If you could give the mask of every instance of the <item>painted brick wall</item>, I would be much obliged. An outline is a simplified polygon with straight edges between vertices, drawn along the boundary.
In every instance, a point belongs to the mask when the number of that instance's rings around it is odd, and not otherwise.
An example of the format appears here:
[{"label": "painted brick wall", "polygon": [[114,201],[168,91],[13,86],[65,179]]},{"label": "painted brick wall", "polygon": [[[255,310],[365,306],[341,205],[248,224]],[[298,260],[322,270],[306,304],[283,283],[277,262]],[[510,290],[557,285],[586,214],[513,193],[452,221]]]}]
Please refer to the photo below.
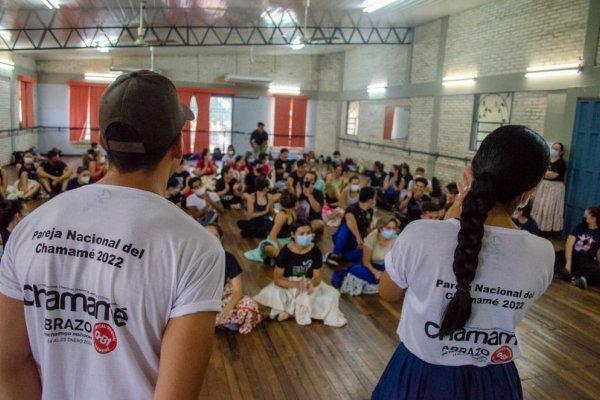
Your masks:
[{"label": "painted brick wall", "polygon": [[600,33],[599,31],[598,39],[598,43],[596,53],[596,60],[595,62],[596,66],[600,66]]},{"label": "painted brick wall", "polygon": [[444,70],[444,75],[462,75],[468,73],[475,73],[481,76],[486,75],[524,71],[527,66],[571,63],[577,62],[583,51],[589,0],[506,0],[490,2],[476,8],[450,16]]},{"label": "painted brick wall", "polygon": [[[347,138],[381,144],[389,144],[399,147],[416,150],[429,150],[433,107],[433,98],[427,97],[416,97],[408,99],[382,100],[374,101],[360,101],[358,138],[350,137]],[[425,157],[412,153],[412,154],[396,149],[389,148],[371,147],[367,145],[359,145],[348,142],[341,141],[341,150],[343,155],[365,162],[370,165],[378,159],[387,165],[399,163],[406,161],[412,166],[425,165]],[[383,133],[384,115],[386,106],[398,106],[410,108],[409,131],[409,137],[407,141],[388,141],[383,139]]]},{"label": "painted brick wall", "polygon": [[[169,57],[163,56],[155,56],[155,66],[165,75],[171,79],[177,81],[207,83],[222,83],[223,76],[228,73],[233,73],[249,75],[271,76],[276,83],[298,85],[307,90],[318,90],[319,80],[319,56],[283,56],[279,57],[259,55],[254,57],[254,62],[252,63],[247,53],[232,55],[209,55]],[[107,72],[110,64],[126,67],[135,67],[150,68],[150,62],[149,57],[116,57],[111,60],[104,59],[90,60],[75,60],[68,63],[61,61],[40,61],[40,69],[46,73],[82,74],[86,72]]]},{"label": "painted brick wall", "polygon": [[386,82],[388,86],[400,85],[406,83],[406,74],[408,51],[408,45],[369,45],[367,46],[360,46],[346,52],[344,67],[344,90],[355,90],[366,89],[371,83]]},{"label": "painted brick wall", "polygon": [[[0,130],[11,129],[11,101],[10,92],[11,82],[10,77],[0,75]],[[10,135],[4,133],[0,133],[0,165],[7,165],[10,161],[10,156],[12,152]]]},{"label": "painted brick wall", "polygon": [[334,101],[319,101],[316,107],[316,111],[315,152],[318,154],[331,155],[335,149],[337,116],[338,103]]},{"label": "painted brick wall", "polygon": [[318,75],[319,82],[318,83],[319,91],[337,92],[339,89],[339,82],[341,78],[341,74],[343,69],[344,59],[344,53],[333,53],[335,54],[324,55],[320,56],[319,60]]},{"label": "painted brick wall", "polygon": [[[470,139],[474,101],[474,95],[465,95],[461,96],[442,96],[440,106],[440,114],[438,144],[438,153],[447,154],[459,157],[472,156],[474,153],[469,150]],[[441,158],[436,161],[435,170],[431,173],[445,182],[456,180],[464,168],[464,163]]]},{"label": "painted brick wall", "polygon": [[411,70],[411,82],[415,83],[432,81],[436,80],[437,59],[438,55],[439,39],[441,31],[441,21],[439,20],[427,24],[416,27],[414,36],[413,55]]},{"label": "painted brick wall", "polygon": [[544,136],[544,123],[546,115],[547,101],[547,92],[518,92],[514,94],[511,117],[511,123],[514,124],[524,125]]}]

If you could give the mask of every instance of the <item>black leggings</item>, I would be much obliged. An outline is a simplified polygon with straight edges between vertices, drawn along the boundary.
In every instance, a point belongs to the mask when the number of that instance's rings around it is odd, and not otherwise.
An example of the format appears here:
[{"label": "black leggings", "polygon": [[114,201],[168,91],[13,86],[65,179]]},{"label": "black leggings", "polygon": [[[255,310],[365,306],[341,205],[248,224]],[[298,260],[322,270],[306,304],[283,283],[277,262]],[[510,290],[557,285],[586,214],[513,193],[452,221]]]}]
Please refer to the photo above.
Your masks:
[{"label": "black leggings", "polygon": [[569,281],[574,277],[584,276],[586,279],[588,284],[594,286],[600,286],[600,264],[593,258],[582,255],[574,251],[572,254],[571,273],[568,272],[565,267],[566,262],[565,253],[566,252],[562,251],[556,253],[555,268],[555,273],[562,279]]}]

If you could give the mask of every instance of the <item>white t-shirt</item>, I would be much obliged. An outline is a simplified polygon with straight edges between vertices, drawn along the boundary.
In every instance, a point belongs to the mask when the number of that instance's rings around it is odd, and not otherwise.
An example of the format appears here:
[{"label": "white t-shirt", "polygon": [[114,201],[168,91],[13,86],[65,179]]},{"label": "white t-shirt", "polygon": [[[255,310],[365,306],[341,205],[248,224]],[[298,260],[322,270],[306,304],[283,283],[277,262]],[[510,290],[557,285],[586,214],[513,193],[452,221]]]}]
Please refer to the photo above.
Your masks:
[{"label": "white t-shirt", "polygon": [[41,374],[44,399],[134,399],[152,398],[159,371],[159,356],[162,337],[169,319],[204,311],[219,311],[224,280],[224,252],[218,240],[176,206],[157,194],[125,187],[94,184],[64,193],[44,204],[19,223],[12,234],[0,267],[0,293],[23,301],[30,345]]},{"label": "white t-shirt", "polygon": [[521,230],[486,226],[475,278],[471,285],[472,314],[465,328],[441,339],[437,335],[445,307],[455,292],[456,280],[452,266],[460,223],[456,220],[439,221],[419,220],[409,224],[396,241],[392,250],[385,258],[386,271],[398,286],[406,289],[400,323],[397,331],[405,346],[417,357],[429,363],[450,366],[470,365],[483,366],[496,363],[506,363],[521,356],[516,326],[536,298],[541,296],[551,282],[553,274],[554,252],[550,242]]},{"label": "white t-shirt", "polygon": [[[188,207],[192,206],[197,208],[199,210],[203,209],[206,205],[207,201],[201,198],[195,194],[194,193],[188,197],[186,201],[186,206]],[[217,193],[213,192],[207,192],[210,199],[214,202],[219,202],[220,198]],[[215,209],[211,206],[208,211],[214,210]]]}]

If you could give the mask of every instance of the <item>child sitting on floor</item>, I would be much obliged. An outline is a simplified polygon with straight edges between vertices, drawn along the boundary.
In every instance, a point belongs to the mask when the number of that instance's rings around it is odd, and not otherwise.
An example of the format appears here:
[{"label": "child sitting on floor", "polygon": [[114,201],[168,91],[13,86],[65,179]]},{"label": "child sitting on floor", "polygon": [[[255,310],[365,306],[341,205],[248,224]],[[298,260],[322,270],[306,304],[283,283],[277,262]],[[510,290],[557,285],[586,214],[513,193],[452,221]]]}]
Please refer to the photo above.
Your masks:
[{"label": "child sitting on floor", "polygon": [[[225,285],[221,302],[221,312],[217,315],[215,325],[221,328],[238,332],[241,334],[248,334],[261,321],[261,317],[258,305],[253,299],[243,294],[242,269],[234,255],[226,251],[225,254]],[[204,226],[207,230],[222,241],[223,231],[219,225],[211,223]]]},{"label": "child sitting on floor", "polygon": [[274,281],[264,288],[254,299],[258,302],[271,308],[270,317],[282,321],[294,316],[297,323],[301,325],[308,325],[315,319],[323,320],[326,325],[337,327],[342,327],[347,323],[346,319],[339,309],[339,291],[321,281],[322,254],[320,250],[313,242],[314,237],[311,224],[307,219],[298,219],[292,224],[291,231],[293,241],[281,249],[277,259],[274,274]]}]

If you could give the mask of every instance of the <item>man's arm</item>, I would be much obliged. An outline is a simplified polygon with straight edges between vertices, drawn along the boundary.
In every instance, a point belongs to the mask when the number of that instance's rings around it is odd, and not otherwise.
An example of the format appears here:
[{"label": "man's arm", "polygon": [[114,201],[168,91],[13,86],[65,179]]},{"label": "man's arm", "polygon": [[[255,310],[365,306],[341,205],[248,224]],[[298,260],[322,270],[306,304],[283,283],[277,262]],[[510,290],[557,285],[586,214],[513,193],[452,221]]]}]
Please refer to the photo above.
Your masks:
[{"label": "man's arm", "polygon": [[0,399],[41,399],[41,382],[37,366],[31,352],[25,321],[23,302],[0,294]]},{"label": "man's arm", "polygon": [[71,177],[73,171],[71,167],[67,165],[64,170],[62,175],[58,178],[62,181],[68,179]]},{"label": "man's arm", "polygon": [[199,396],[213,347],[214,327],[217,312],[199,312],[179,317],[170,319],[166,328],[161,347],[159,373],[154,399],[158,400],[167,399],[196,400]]}]

